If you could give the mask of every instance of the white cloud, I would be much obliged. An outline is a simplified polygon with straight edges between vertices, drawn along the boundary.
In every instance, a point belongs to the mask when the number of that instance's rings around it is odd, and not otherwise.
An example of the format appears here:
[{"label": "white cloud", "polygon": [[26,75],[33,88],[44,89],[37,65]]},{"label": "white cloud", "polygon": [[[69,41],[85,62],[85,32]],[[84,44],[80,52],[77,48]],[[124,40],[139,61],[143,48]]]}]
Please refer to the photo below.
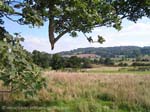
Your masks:
[{"label": "white cloud", "polygon": [[31,36],[23,36],[25,37],[25,41],[22,43],[25,49],[27,49],[27,50],[32,52],[33,50],[37,50],[41,51],[50,52],[50,45],[48,39],[44,38],[42,38]]},{"label": "white cloud", "polygon": [[104,44],[90,44],[86,39],[80,32],[79,35],[77,38],[72,38],[68,35],[67,34],[61,39],[56,43],[55,48],[52,52],[50,46],[49,42],[48,37],[44,38],[44,37],[24,36],[26,37],[24,44],[23,42],[24,47],[30,51],[34,50],[35,49],[51,53],[62,51],[71,50],[71,49],[87,47],[99,47],[118,46],[132,45],[139,46],[150,46],[150,22],[148,23],[139,23],[126,25],[122,30],[118,32],[118,31],[112,28],[105,28],[107,27],[98,28],[94,29],[93,33],[87,35],[92,36],[96,39],[97,34],[98,35],[103,35],[101,36],[105,37],[106,41]]},{"label": "white cloud", "polygon": [[121,46],[128,45],[145,46],[150,46],[150,37],[149,39],[150,33],[150,22],[149,24],[143,23],[139,23],[135,24],[130,24],[129,26],[125,27],[120,31],[119,32],[114,30],[115,29],[110,28],[106,29],[106,28],[101,32],[97,32],[97,29],[96,31],[93,35],[101,34],[105,37],[106,41],[102,46]]}]

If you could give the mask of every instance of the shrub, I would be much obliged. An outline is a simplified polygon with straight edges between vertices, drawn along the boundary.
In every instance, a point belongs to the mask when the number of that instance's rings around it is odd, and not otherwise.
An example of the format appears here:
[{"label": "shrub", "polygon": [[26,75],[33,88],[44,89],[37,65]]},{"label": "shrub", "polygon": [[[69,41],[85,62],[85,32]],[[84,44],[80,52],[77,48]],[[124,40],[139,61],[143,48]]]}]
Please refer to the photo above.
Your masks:
[{"label": "shrub", "polygon": [[117,65],[120,66],[128,66],[128,64],[127,63],[123,63],[121,62]]},{"label": "shrub", "polygon": [[8,87],[10,92],[21,92],[25,94],[27,96],[32,96],[37,93],[37,91],[41,89],[42,87],[46,85],[45,83],[45,79],[40,76],[40,74],[39,70],[32,62],[31,58],[28,54],[26,50],[24,50],[20,43],[20,41],[23,41],[23,38],[18,38],[21,36],[18,36],[17,34],[15,38],[6,32],[2,31],[0,35],[0,74],[0,80],[2,80],[4,85]]},{"label": "shrub", "polygon": [[132,63],[132,66],[150,66],[150,63],[145,63],[136,62]]},{"label": "shrub", "polygon": [[114,62],[109,58],[107,58],[104,60],[104,64],[107,65],[114,65]]},{"label": "shrub", "polygon": [[59,55],[58,54],[54,54],[52,57],[51,62],[51,66],[53,70],[57,70],[63,68],[64,68],[64,62],[63,58]]}]

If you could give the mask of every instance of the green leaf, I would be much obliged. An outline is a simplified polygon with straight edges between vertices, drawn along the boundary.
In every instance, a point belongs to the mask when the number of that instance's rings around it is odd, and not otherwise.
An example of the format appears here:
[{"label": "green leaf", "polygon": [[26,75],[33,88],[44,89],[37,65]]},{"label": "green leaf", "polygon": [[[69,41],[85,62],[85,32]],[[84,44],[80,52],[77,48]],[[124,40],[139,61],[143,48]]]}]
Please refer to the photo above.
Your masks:
[{"label": "green leaf", "polygon": [[106,41],[105,40],[103,37],[98,35],[98,42],[101,44]]},{"label": "green leaf", "polygon": [[77,37],[77,33],[74,31],[73,30],[70,34],[70,36],[75,37]]},{"label": "green leaf", "polygon": [[[19,91],[18,92],[24,93],[24,95],[28,94],[28,96],[36,95],[34,94],[41,89],[41,88],[45,86],[45,82],[42,81],[43,77],[41,77],[40,72],[35,66],[31,60],[32,60],[31,57],[28,52],[24,50],[20,43],[21,40],[23,40],[23,38],[15,38],[13,37],[9,34],[5,34],[2,40],[0,40],[0,78],[4,83],[4,85],[10,87],[11,84],[11,88],[15,88],[14,92],[15,91]],[[11,52],[10,50],[11,48]],[[3,41],[4,40],[6,41]]]}]

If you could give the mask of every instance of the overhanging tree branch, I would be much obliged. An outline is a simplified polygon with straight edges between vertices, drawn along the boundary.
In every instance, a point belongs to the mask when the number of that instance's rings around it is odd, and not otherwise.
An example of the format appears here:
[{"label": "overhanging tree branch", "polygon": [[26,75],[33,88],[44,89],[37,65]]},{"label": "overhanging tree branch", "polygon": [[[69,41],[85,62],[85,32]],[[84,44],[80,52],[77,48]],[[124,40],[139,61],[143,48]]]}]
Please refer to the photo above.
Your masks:
[{"label": "overhanging tree branch", "polygon": [[[140,1],[136,0],[135,1],[125,0],[105,0],[89,2],[80,0],[77,1],[79,2],[73,1],[54,1],[46,0],[48,1],[40,0],[6,0],[9,2],[7,3],[5,2],[7,6],[5,10],[4,6],[1,12],[0,10],[0,15],[4,16],[4,13],[7,14],[6,17],[14,22],[16,22],[20,24],[30,24],[38,26],[41,26],[43,22],[48,19],[49,20],[49,24],[48,28],[49,32],[49,39],[51,46],[52,49],[54,49],[54,44],[65,34],[70,32],[71,36],[75,36],[77,31],[85,33],[89,33],[90,32],[96,27],[106,26],[107,27],[114,27],[114,28],[119,30],[121,29],[121,25],[122,19],[126,18],[130,20],[136,22],[140,17],[141,19],[144,15],[145,16],[149,17],[150,8],[150,4],[147,4],[149,0]],[[100,35],[98,40],[101,44],[104,40],[103,40]],[[85,37],[87,38],[89,42],[92,42],[92,38],[90,35],[89,37]],[[15,15],[22,18],[17,18],[19,20],[14,20],[15,18],[11,17]],[[55,33],[59,34],[55,37]],[[0,20],[2,20],[2,17],[0,17]]]},{"label": "overhanging tree branch", "polygon": [[5,17],[13,22],[16,22],[21,25],[25,25],[25,24],[20,22],[19,20],[15,20],[10,17],[6,14],[4,14]]},{"label": "overhanging tree branch", "polygon": [[56,43],[63,35],[70,31],[68,28],[67,30],[66,30],[61,33],[56,37],[54,42]]}]

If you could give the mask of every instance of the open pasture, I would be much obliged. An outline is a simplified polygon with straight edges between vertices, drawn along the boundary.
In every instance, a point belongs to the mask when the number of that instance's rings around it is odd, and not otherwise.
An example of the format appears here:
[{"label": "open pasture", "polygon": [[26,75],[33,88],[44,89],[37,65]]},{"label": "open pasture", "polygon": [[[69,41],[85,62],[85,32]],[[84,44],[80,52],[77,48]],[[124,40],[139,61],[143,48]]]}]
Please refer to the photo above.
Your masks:
[{"label": "open pasture", "polygon": [[[39,91],[38,96],[36,96],[32,98],[27,100],[22,96],[15,94],[17,95],[12,95],[8,98],[10,98],[13,100],[8,102],[10,103],[6,105],[15,107],[16,106],[31,107],[33,106],[42,107],[42,108],[38,110],[34,110],[30,109],[20,110],[23,112],[33,112],[37,111],[42,112],[149,112],[150,110],[150,75],[146,75],[124,74],[118,74],[118,73],[114,75],[112,74],[98,73],[91,73],[83,72],[85,73],[79,72],[67,72],[45,71],[47,72],[43,72],[43,76],[47,78],[47,82],[48,84],[47,89],[43,89]],[[11,112],[17,112],[14,110],[8,110]]]}]

